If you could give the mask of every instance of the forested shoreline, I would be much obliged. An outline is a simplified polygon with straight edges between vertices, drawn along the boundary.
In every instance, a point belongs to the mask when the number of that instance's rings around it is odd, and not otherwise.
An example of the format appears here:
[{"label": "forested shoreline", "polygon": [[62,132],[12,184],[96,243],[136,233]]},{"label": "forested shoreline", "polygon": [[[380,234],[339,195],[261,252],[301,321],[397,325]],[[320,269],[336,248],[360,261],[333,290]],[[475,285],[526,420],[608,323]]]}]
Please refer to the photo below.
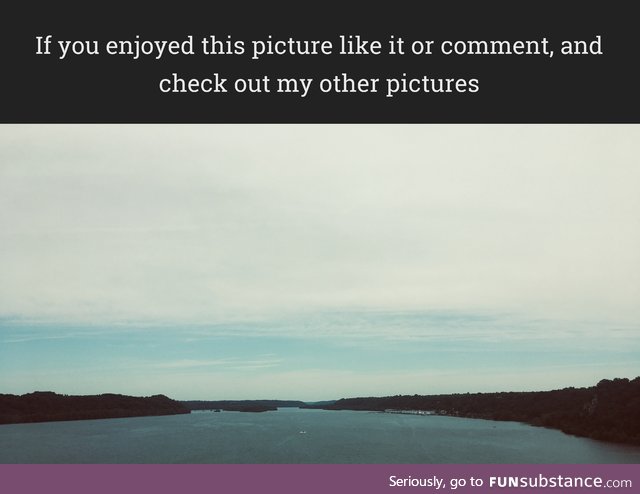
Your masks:
[{"label": "forested shoreline", "polygon": [[558,429],[569,434],[601,440],[640,445],[640,376],[632,380],[626,379],[602,380],[596,386],[585,388],[567,388],[553,391],[478,393],[439,395],[401,395],[382,397],[350,398],[338,400],[333,405],[321,407],[328,410],[365,410],[374,411],[397,410],[420,410],[449,416],[506,421],[518,421],[532,425]]},{"label": "forested shoreline", "polygon": [[212,401],[194,400],[180,402],[190,410],[213,410],[218,411],[222,410],[227,411],[254,412],[274,411],[281,407],[304,407],[305,403],[301,401],[287,400],[218,400]]},{"label": "forested shoreline", "polygon": [[344,398],[331,403],[307,404],[301,401],[261,400],[175,401],[163,395],[136,397],[114,394],[106,394],[87,396],[70,396],[47,392],[36,392],[19,396],[0,393],[0,424],[184,414],[194,410],[218,410],[252,412],[275,410],[279,407],[320,408],[329,410],[394,411],[411,411],[450,416],[503,421],[513,421],[557,429],[569,434],[612,442],[640,445],[640,376],[632,380],[621,378],[601,380],[596,386],[581,388],[571,387],[552,391],[476,393],[437,395],[399,395],[383,397]]},{"label": "forested shoreline", "polygon": [[190,410],[178,402],[163,395],[156,395],[148,397],[136,397],[117,394],[108,394],[81,396],[71,396],[42,391],[20,395],[0,394],[0,424],[97,419],[181,414],[190,413]]}]

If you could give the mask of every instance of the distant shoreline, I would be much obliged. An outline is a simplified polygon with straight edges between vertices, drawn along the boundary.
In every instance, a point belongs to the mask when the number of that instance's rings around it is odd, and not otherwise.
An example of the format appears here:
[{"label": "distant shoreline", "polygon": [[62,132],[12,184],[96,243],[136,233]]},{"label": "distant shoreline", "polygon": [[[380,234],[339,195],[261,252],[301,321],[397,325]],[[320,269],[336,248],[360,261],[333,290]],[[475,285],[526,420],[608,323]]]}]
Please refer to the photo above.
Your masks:
[{"label": "distant shoreline", "polygon": [[595,386],[587,388],[567,388],[559,390],[535,392],[514,392],[437,395],[402,395],[383,397],[349,398],[336,401],[332,406],[312,407],[330,410],[395,411],[399,413],[411,413],[425,415],[436,415],[500,421],[515,421],[559,430],[572,435],[611,442],[640,445],[640,376],[632,380],[626,379],[602,380]]},{"label": "distant shoreline", "polygon": [[275,411],[280,407],[303,407],[307,404],[301,401],[287,400],[216,400],[214,401],[194,400],[188,401],[180,401],[181,404],[190,410],[217,410],[245,412],[258,412]]},{"label": "distant shoreline", "polygon": [[137,397],[115,394],[108,394],[81,396],[60,395],[53,392],[35,392],[19,396],[15,395],[0,394],[0,424],[9,424],[98,419],[187,414],[191,411],[178,402],[163,395],[156,395],[148,397]]},{"label": "distant shoreline", "polygon": [[560,390],[533,392],[474,393],[442,395],[401,395],[382,397],[345,398],[335,401],[309,403],[295,400],[258,400],[176,401],[165,396],[137,397],[113,394],[86,396],[70,396],[47,392],[35,392],[20,396],[0,394],[0,424],[7,424],[184,414],[197,410],[252,412],[274,411],[281,407],[293,407],[311,409],[369,411],[424,415],[436,415],[500,421],[514,421],[558,430],[571,435],[624,444],[640,445],[640,376],[632,380],[626,379],[602,380],[596,386],[585,388],[565,388]]}]

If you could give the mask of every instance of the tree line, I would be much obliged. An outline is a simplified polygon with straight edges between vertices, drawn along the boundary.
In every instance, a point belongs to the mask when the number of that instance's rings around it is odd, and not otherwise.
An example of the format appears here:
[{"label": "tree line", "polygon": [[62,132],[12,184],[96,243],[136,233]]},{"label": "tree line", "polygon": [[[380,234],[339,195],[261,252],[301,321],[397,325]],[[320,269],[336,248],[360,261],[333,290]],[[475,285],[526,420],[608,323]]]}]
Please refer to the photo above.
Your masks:
[{"label": "tree line", "polygon": [[48,392],[35,392],[19,396],[7,394],[0,394],[0,424],[55,421],[113,418],[143,416],[168,415],[190,413],[190,410],[178,402],[163,395],[156,395],[148,397],[135,397],[117,394],[108,394],[81,396],[69,396]]},{"label": "tree line", "polygon": [[339,400],[332,405],[321,408],[333,410],[358,410],[381,411],[390,409],[401,410],[422,410],[441,415],[505,421],[515,421],[557,429],[569,434],[603,440],[640,445],[640,376],[632,380],[621,378],[601,380],[596,386],[584,388],[571,387],[553,391],[525,392],[474,393],[439,395],[400,395],[384,397],[350,398]]}]

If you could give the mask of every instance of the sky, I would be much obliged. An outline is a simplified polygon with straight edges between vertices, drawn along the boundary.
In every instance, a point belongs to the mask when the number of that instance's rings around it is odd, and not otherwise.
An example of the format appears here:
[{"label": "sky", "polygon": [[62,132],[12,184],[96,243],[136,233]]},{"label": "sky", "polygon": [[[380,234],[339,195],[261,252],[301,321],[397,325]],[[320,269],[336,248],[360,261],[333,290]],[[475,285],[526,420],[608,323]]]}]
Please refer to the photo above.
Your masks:
[{"label": "sky", "polygon": [[640,125],[0,125],[0,393],[20,394],[43,389],[69,394],[119,393],[143,396],[161,393],[176,399],[297,399],[310,401],[359,396],[551,389],[593,385],[604,378],[640,376]]}]

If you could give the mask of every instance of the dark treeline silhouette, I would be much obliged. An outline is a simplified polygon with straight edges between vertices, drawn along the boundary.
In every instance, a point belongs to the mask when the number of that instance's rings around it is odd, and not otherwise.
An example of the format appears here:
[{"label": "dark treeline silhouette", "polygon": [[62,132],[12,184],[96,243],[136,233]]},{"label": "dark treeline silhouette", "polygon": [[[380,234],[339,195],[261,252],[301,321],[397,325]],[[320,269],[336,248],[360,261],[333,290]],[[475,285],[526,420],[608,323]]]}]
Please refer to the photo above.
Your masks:
[{"label": "dark treeline silhouette", "polygon": [[640,445],[640,376],[632,380],[626,379],[602,380],[596,386],[587,388],[567,388],[559,390],[538,392],[512,392],[436,395],[401,395],[385,397],[353,398],[338,400],[335,404],[321,408],[333,410],[341,409],[378,411],[391,410],[418,410],[431,411],[440,415],[507,421],[517,421],[539,426],[554,428],[570,434],[602,440]]},{"label": "dark treeline silhouette", "polygon": [[141,398],[114,394],[87,396],[69,396],[48,392],[36,392],[20,396],[0,394],[0,424],[179,414],[197,410],[219,410],[253,412],[275,410],[279,407],[322,408],[329,410],[406,411],[429,411],[439,415],[496,420],[518,421],[533,425],[554,428],[570,434],[602,440],[640,445],[640,376],[632,380],[626,379],[602,380],[596,386],[587,388],[567,388],[553,391],[525,392],[475,393],[442,395],[400,395],[384,397],[350,398],[330,402],[307,404],[301,401],[268,400],[174,401],[162,395]]},{"label": "dark treeline silhouette", "polygon": [[74,396],[62,395],[51,392],[35,392],[19,396],[6,394],[0,394],[0,424],[15,423],[94,419],[160,415],[168,415],[190,413],[190,410],[178,402],[163,395],[157,395],[149,397],[135,397],[116,394],[106,394],[87,396]]},{"label": "dark treeline silhouette", "polygon": [[220,400],[218,401],[182,401],[181,403],[190,410],[222,410],[229,411],[256,412],[273,411],[280,407],[302,407],[306,405],[303,401],[283,400]]}]

